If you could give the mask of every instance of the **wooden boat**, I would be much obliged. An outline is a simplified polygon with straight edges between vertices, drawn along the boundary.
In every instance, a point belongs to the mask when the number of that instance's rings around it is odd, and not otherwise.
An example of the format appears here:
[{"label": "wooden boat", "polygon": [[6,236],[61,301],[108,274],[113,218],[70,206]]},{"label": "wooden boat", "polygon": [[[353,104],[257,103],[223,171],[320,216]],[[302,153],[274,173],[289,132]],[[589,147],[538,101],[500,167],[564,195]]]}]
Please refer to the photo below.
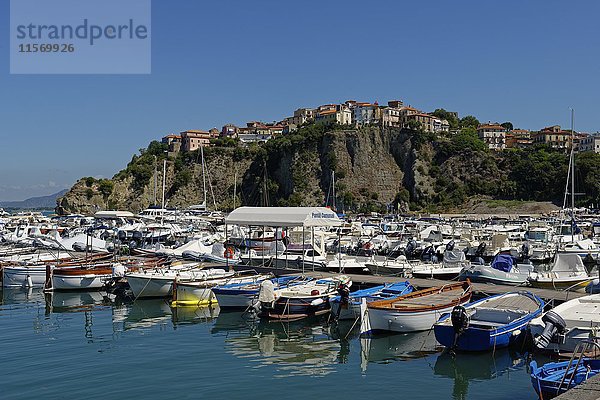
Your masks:
[{"label": "wooden boat", "polygon": [[449,315],[444,316],[434,324],[434,333],[439,343],[452,350],[471,351],[484,351],[508,346],[525,337],[527,326],[532,319],[542,314],[545,303],[537,296],[529,292],[510,292],[493,296],[462,306],[456,306]]},{"label": "wooden boat", "polygon": [[369,302],[397,298],[401,296],[412,292],[414,289],[408,280],[391,284],[381,285],[370,288],[359,290],[348,294],[348,297],[344,300],[342,295],[335,296],[330,301],[332,309],[332,315],[339,319],[357,319],[360,315],[360,309],[361,299],[365,298]]},{"label": "wooden boat", "polygon": [[95,290],[103,288],[113,275],[113,264],[94,264],[88,267],[58,267],[51,270],[51,288],[47,289],[58,290]]},{"label": "wooden boat", "polygon": [[417,291],[394,299],[377,301],[366,304],[368,314],[361,319],[361,334],[365,333],[382,331],[403,332],[409,332],[429,330],[442,314],[450,312],[454,306],[469,303],[472,294],[470,282],[465,281]]},{"label": "wooden boat", "polygon": [[278,289],[274,289],[271,281],[264,281],[261,285],[261,289],[259,293],[259,301],[260,307],[259,316],[264,319],[281,320],[285,320],[289,321],[302,319],[307,317],[327,314],[330,310],[330,298],[336,295],[341,284],[350,287],[351,283],[349,278],[343,275],[338,277],[311,281],[304,284]]}]

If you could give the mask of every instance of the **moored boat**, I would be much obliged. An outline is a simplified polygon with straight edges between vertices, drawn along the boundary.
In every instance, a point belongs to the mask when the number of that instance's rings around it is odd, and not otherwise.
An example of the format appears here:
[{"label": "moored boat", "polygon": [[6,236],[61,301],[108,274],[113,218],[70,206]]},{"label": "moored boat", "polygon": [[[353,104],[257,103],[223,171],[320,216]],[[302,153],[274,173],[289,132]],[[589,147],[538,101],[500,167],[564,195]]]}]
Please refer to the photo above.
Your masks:
[{"label": "moored boat", "polygon": [[222,269],[200,269],[198,264],[194,264],[171,269],[163,268],[150,271],[146,270],[139,272],[128,272],[125,276],[135,298],[167,297],[172,296],[173,285],[175,281],[185,282],[214,280],[226,278],[235,276],[233,272],[228,272]]},{"label": "moored boat", "polygon": [[256,284],[272,277],[272,274],[259,274],[247,275],[239,274],[235,276],[221,279],[215,279],[195,281],[186,282],[176,280],[173,290],[173,306],[189,306],[198,307],[217,303],[217,299],[212,289],[220,285],[243,285]]},{"label": "moored boat", "polygon": [[529,292],[510,292],[493,296],[462,306],[456,306],[450,314],[444,316],[434,324],[434,333],[439,343],[452,350],[471,351],[484,351],[508,346],[525,337],[527,326],[532,319],[542,314],[545,303],[537,296]]},{"label": "moored boat", "polygon": [[332,315],[341,320],[346,319],[355,319],[360,316],[361,302],[363,298],[368,302],[395,298],[412,292],[414,288],[409,281],[404,281],[391,284],[381,285],[370,288],[359,290],[348,294],[348,296],[340,295],[334,297],[330,300],[332,309]]},{"label": "moored boat", "polygon": [[278,320],[297,320],[312,316],[324,315],[330,311],[330,298],[337,295],[338,289],[341,285],[348,287],[352,286],[349,278],[343,275],[338,277],[311,281],[304,284],[277,289],[274,289],[271,281],[264,281],[261,285],[261,289],[259,294],[260,310],[259,315],[261,318]]},{"label": "moored boat", "polygon": [[534,343],[538,350],[544,350],[555,353],[562,352],[573,352],[579,342],[590,337],[595,337],[600,329],[600,294],[594,294],[567,301],[546,312],[543,316],[538,317],[531,321],[529,328],[534,339]]},{"label": "moored boat", "polygon": [[550,271],[544,272],[532,272],[528,278],[528,281],[531,286],[541,288],[564,289],[585,287],[592,279],[587,272],[580,256],[576,254],[562,253],[557,253],[554,262]]},{"label": "moored boat", "polygon": [[97,290],[103,288],[113,275],[113,264],[95,264],[89,267],[70,268],[60,267],[52,269],[51,274],[51,278],[52,290]]},{"label": "moored boat", "polygon": [[[246,309],[254,305],[258,300],[261,285],[259,281],[254,283],[239,283],[220,285],[211,289],[214,294],[221,309]],[[299,276],[284,276],[282,277],[269,279],[273,284],[275,289],[301,284],[313,279],[307,278]]]},{"label": "moored boat", "polygon": [[431,329],[433,325],[443,314],[451,311],[454,306],[468,303],[472,294],[470,281],[454,283],[438,287],[421,290],[393,299],[377,301],[366,304],[367,310],[367,315],[362,317],[361,324],[361,333],[384,331],[401,332],[410,332],[427,330]]}]

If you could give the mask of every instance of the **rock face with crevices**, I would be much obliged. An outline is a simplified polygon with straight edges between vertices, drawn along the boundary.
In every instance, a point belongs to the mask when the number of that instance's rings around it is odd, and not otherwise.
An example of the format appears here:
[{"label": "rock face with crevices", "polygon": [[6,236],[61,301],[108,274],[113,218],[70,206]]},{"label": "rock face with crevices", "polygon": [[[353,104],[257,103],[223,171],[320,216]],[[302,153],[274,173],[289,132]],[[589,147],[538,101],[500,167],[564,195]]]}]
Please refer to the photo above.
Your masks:
[{"label": "rock face with crevices", "polygon": [[[355,129],[325,127],[317,124],[301,128],[297,133],[277,137],[262,145],[205,148],[204,153],[206,167],[203,172],[200,154],[196,152],[170,154],[167,160],[166,189],[167,206],[181,208],[202,203],[206,197],[209,208],[228,210],[241,205],[276,206],[296,206],[335,205],[336,210],[361,212],[393,210],[402,212],[410,210],[437,211],[458,211],[474,196],[483,196],[487,199],[528,200],[525,185],[513,176],[514,155],[489,152],[478,147],[448,151],[452,138],[407,130],[370,127]],[[108,183],[91,182],[89,178],[81,178],[57,203],[57,212],[91,214],[100,209],[117,209],[138,212],[154,203],[154,180],[158,182],[157,205],[161,204],[162,167],[154,173],[155,163],[162,166],[163,149],[159,143],[153,141],[146,151],[133,157],[131,162]]]}]

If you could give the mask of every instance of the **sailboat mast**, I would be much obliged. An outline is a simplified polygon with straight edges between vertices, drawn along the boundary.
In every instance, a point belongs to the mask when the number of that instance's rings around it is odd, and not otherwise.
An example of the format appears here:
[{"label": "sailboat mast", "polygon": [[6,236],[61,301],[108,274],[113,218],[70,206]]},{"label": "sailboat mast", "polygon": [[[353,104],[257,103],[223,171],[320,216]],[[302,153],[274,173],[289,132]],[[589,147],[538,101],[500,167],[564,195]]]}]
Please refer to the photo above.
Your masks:
[{"label": "sailboat mast", "polygon": [[571,227],[572,237],[572,241],[574,241],[575,219],[575,151],[574,153],[575,145],[574,118],[574,110],[575,109],[571,108],[571,169],[570,173],[571,177],[571,202],[572,206],[571,213],[572,222]]},{"label": "sailboat mast", "polygon": [[335,171],[332,171],[332,193],[333,197],[332,198],[333,210],[336,211],[336,203],[335,184]]},{"label": "sailboat mast", "polygon": [[204,157],[203,146],[200,147],[201,153],[202,173],[203,181],[203,185],[204,201],[203,203],[206,210],[207,202],[207,198],[206,179],[205,162]]},{"label": "sailboat mast", "polygon": [[236,207],[236,198],[237,192],[236,194],[237,188],[237,165],[234,170],[234,184],[233,203],[233,209],[237,208]]}]

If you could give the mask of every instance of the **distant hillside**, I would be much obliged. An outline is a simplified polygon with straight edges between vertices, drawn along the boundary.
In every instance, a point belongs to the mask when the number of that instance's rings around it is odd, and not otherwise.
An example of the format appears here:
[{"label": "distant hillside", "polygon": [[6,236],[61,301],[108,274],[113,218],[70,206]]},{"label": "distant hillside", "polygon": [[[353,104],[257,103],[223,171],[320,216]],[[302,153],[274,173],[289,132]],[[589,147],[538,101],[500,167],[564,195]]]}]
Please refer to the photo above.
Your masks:
[{"label": "distant hillside", "polygon": [[61,197],[68,192],[68,189],[64,189],[56,193],[50,195],[37,197],[33,197],[22,201],[0,201],[0,207],[9,208],[39,209],[43,208],[54,209],[56,206],[56,200]]}]

